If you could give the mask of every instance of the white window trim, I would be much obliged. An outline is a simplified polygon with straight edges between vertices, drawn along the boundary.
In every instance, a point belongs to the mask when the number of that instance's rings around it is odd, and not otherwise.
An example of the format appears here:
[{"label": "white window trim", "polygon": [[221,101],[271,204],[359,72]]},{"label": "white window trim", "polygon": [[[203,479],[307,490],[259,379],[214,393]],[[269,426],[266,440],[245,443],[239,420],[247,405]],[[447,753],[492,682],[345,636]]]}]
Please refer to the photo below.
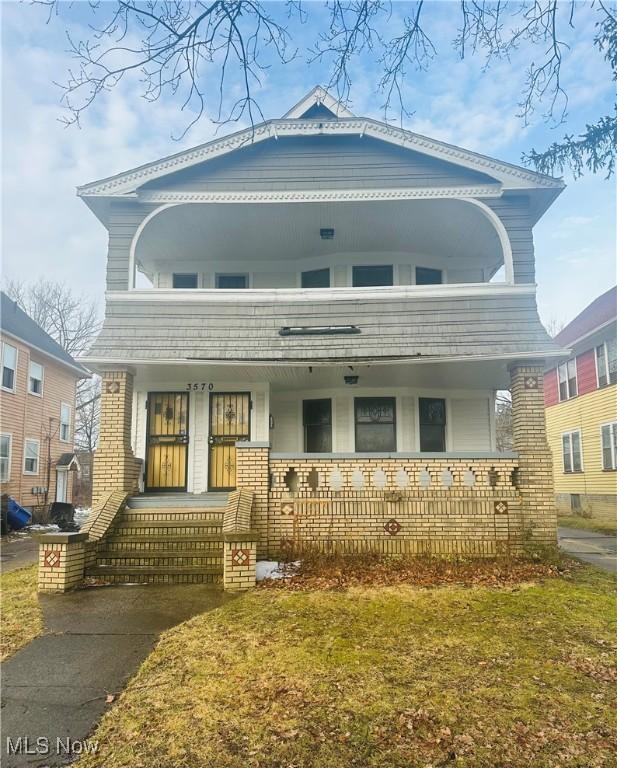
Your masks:
[{"label": "white window trim", "polygon": [[[40,440],[32,438],[24,438],[23,463],[23,474],[31,476],[38,476],[40,473]],[[35,443],[37,446],[37,467],[36,472],[26,470],[27,448],[27,443]]]},{"label": "white window trim", "polygon": [[[573,474],[579,474],[584,472],[584,462],[583,451],[582,432],[580,428],[578,429],[564,431],[561,435],[562,470],[563,473],[568,475]],[[572,440],[571,436],[578,433],[579,439],[580,450],[581,468],[579,469],[574,469]],[[572,468],[570,471],[566,470],[564,461],[563,460],[563,439],[566,435],[570,435],[570,457]]]},{"label": "white window trim", "polygon": [[[0,355],[1,359],[0,364],[0,389],[10,393],[16,393],[17,385],[17,376],[19,361],[19,349],[8,342],[3,341],[0,349],[2,354]],[[4,362],[4,349],[5,345],[15,349],[16,354],[15,359],[14,377],[13,382],[14,385],[12,389],[1,385],[1,381],[3,376]]]},{"label": "white window trim", "polygon": [[[43,397],[44,390],[45,370],[44,365],[33,360],[30,360],[28,367],[28,381],[27,388],[28,394],[38,397]],[[31,382],[31,366],[33,363],[40,366],[41,370],[41,389],[40,393],[32,391],[30,384]]]},{"label": "white window trim", "polygon": [[3,432],[0,433],[0,437],[8,437],[9,444],[7,462],[8,460],[7,472],[7,476],[5,480],[0,478],[1,482],[6,483],[10,482],[11,473],[12,457],[12,433]]},{"label": "white window trim", "polygon": [[[61,401],[60,408],[60,414],[58,435],[59,441],[66,444],[70,444],[72,441],[72,408],[70,404]],[[62,411],[63,407],[67,407],[69,412],[68,431],[68,439],[64,439],[62,436],[62,428],[63,424],[62,419]]]},{"label": "white window trim", "polygon": [[617,432],[617,421],[606,422],[600,425],[600,445],[601,467],[602,471],[613,471],[617,470],[617,452],[615,449],[615,441],[613,435],[609,444],[611,449],[612,467],[608,469],[604,467],[604,451],[602,439],[602,432],[604,427],[610,427],[613,432]]},{"label": "white window trim", "polygon": [[[557,378],[559,402],[565,402],[578,396],[579,383],[578,380],[578,371],[577,356],[575,356],[557,366]],[[572,360],[574,361],[575,371],[576,391],[576,395],[571,395],[570,390],[569,379],[567,366]],[[560,373],[559,369],[565,366],[566,372],[566,377],[565,381],[566,387],[566,398],[561,398],[561,390]]]},{"label": "white window trim", "polygon": [[[611,386],[608,352],[608,346],[606,341],[594,345],[594,359],[596,374],[596,381],[597,389],[602,389]],[[604,351],[604,374],[606,379],[606,383],[602,385],[600,384],[599,379],[600,372],[598,368],[598,362],[597,351],[598,347],[602,347]]]}]

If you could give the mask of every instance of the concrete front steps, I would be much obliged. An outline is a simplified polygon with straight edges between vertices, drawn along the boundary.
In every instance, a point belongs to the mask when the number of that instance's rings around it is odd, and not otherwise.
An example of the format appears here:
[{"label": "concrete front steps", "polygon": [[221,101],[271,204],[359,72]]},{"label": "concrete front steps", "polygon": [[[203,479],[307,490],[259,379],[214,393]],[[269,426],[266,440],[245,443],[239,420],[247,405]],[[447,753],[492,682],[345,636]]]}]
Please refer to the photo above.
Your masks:
[{"label": "concrete front steps", "polygon": [[107,536],[98,546],[96,564],[86,570],[86,575],[112,583],[218,583],[222,581],[223,569],[223,546],[222,523],[227,494],[205,494],[198,496],[175,494],[133,496]]}]

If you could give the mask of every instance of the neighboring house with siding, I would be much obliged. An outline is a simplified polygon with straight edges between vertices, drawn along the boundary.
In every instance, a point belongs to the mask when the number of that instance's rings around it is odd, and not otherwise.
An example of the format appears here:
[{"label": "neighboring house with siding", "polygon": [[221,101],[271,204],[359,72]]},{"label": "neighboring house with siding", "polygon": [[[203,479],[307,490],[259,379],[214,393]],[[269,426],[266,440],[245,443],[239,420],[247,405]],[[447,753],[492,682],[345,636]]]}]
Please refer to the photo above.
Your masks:
[{"label": "neighboring house with siding", "polygon": [[73,452],[76,381],[89,375],[85,368],[74,360],[11,299],[6,294],[0,293],[1,378],[0,397],[0,476],[2,493],[10,494],[23,506],[29,509],[43,508],[53,501],[71,501],[73,471],[77,467]]},{"label": "neighboring house with siding", "polygon": [[[94,505],[101,505],[112,490],[145,495],[129,502],[138,506],[190,503],[224,498],[230,489],[247,488],[254,492],[252,527],[258,536],[258,555],[275,556],[288,541],[338,549],[483,554],[520,550],[525,540],[555,543],[555,522],[550,454],[545,439],[542,376],[547,361],[563,357],[563,351],[546,333],[537,314],[533,227],[564,188],[562,181],[353,114],[317,87],[283,117],[79,188],[78,193],[108,231],[106,315],[103,328],[84,361],[103,377],[101,427],[94,467]],[[514,451],[502,454],[495,449],[495,392],[513,389]],[[102,568],[117,578],[154,575],[153,566],[133,561],[115,542],[116,556],[99,559]],[[200,577],[174,558],[163,575]]]},{"label": "neighboring house with siding", "polygon": [[617,286],[598,297],[554,338],[560,346],[570,348],[572,352],[570,357],[557,366],[550,366],[545,375],[545,394],[547,433],[553,457],[556,498],[558,511],[564,514],[580,514],[601,518],[617,519]]}]

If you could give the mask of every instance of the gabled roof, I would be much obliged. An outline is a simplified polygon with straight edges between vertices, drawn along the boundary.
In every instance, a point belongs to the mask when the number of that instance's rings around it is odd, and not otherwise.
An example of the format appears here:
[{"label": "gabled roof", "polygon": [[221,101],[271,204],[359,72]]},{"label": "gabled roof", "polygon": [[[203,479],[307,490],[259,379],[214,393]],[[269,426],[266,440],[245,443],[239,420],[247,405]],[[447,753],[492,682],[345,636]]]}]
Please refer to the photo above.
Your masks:
[{"label": "gabled roof", "polygon": [[[355,116],[319,85],[293,107],[282,119],[270,120],[167,157],[91,183],[78,188],[78,193],[99,217],[104,220],[107,201],[116,198],[139,198],[139,188],[150,181],[213,159],[258,142],[294,136],[340,135],[368,136],[476,171],[489,175],[502,185],[503,190],[520,190],[533,191],[536,197],[536,219],[544,212],[565,186],[563,181],[505,162],[372,119]],[[332,119],[322,117],[324,108],[333,115]]]},{"label": "gabled roof", "polygon": [[617,319],[617,285],[594,300],[559,333],[555,337],[555,341],[562,346],[568,346],[587,336],[612,321]]},{"label": "gabled roof", "polygon": [[88,370],[78,363],[48,334],[18,306],[19,305],[3,292],[0,292],[0,330],[24,343],[28,346],[52,358],[56,361],[70,368],[81,378],[90,377]]}]

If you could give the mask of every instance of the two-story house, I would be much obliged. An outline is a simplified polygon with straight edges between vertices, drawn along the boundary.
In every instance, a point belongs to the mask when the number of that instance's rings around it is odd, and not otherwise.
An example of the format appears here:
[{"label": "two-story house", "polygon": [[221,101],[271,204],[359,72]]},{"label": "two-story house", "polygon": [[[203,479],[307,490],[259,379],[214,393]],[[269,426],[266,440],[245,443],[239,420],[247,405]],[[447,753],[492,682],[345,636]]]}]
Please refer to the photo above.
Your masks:
[{"label": "two-story house", "polygon": [[[259,534],[258,554],[274,555],[288,541],[344,550],[489,554],[520,548],[524,540],[554,543],[555,523],[551,465],[544,424],[543,371],[547,361],[564,355],[540,324],[536,308],[533,227],[565,186],[559,180],[354,114],[318,87],[283,116],[80,188],[78,194],[108,230],[106,314],[103,329],[85,360],[103,377],[101,434],[94,467],[95,505],[115,489],[148,494],[133,504],[177,507],[181,498],[206,501],[237,487],[254,490],[253,527]],[[497,453],[495,445],[494,392],[512,389],[515,453]]]},{"label": "two-story house", "polygon": [[571,356],[558,365],[551,365],[545,374],[545,393],[547,434],[553,456],[554,478],[557,508],[563,514],[580,514],[617,521],[617,286],[596,299],[564,328],[555,338],[557,343],[572,350]]},{"label": "two-story house", "polygon": [[72,470],[77,468],[73,447],[76,382],[90,374],[43,330],[6,294],[0,293],[1,384],[0,389],[0,476],[2,493],[10,495],[23,506],[33,511],[42,510],[52,501],[70,502],[72,498]]}]

